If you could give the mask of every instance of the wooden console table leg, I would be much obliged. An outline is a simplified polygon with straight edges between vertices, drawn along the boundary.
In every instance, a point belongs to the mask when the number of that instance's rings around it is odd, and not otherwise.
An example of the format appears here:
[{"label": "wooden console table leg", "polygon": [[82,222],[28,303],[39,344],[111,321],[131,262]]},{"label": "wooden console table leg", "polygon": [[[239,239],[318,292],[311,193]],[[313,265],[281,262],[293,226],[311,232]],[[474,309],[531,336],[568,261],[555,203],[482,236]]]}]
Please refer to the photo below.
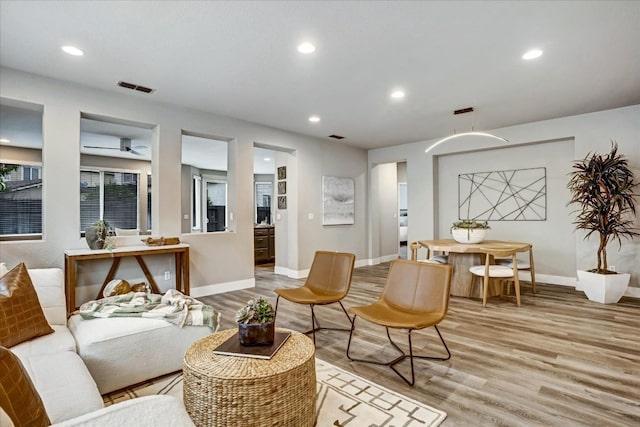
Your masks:
[{"label": "wooden console table leg", "polygon": [[186,295],[190,295],[190,271],[189,273],[190,266],[189,251],[187,248],[182,254],[182,267],[183,281],[182,285],[183,289],[183,293]]},{"label": "wooden console table leg", "polygon": [[161,293],[153,277],[149,271],[144,261],[140,255],[136,255],[135,258],[145,275],[145,276],[149,282],[151,289],[153,293],[159,294]]},{"label": "wooden console table leg", "polygon": [[67,318],[75,309],[75,297],[76,269],[75,260],[69,256],[65,256],[65,288],[66,302],[67,306],[66,308]]},{"label": "wooden console table leg", "polygon": [[106,286],[114,277],[116,272],[117,272],[121,259],[122,258],[114,258],[113,261],[112,265],[100,289],[96,298],[96,299],[100,299],[103,298],[103,293]]},{"label": "wooden console table leg", "polygon": [[184,293],[184,288],[183,283],[184,283],[182,267],[182,253],[178,252],[174,253],[175,263],[175,289],[183,293]]}]

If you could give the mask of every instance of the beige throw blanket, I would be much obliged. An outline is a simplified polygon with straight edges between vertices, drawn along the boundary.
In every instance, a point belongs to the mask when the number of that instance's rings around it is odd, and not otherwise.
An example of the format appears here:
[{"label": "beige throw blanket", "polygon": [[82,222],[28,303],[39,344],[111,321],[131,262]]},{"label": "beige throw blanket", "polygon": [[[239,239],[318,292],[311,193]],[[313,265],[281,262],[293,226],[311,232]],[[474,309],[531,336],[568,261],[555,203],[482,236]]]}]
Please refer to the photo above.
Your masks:
[{"label": "beige throw blanket", "polygon": [[79,312],[83,319],[118,317],[140,317],[161,319],[181,327],[190,325],[197,326],[209,326],[214,332],[218,329],[220,313],[213,308],[203,303],[174,289],[170,289],[164,295],[154,294],[147,294],[143,292],[132,292],[87,302],[81,305]]}]

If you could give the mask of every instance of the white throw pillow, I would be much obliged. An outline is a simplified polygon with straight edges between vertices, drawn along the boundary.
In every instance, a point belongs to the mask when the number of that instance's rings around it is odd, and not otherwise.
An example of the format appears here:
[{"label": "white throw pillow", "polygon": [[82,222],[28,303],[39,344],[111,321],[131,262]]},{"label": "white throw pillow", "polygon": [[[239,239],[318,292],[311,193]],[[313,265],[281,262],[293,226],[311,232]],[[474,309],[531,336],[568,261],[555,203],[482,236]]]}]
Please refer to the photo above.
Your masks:
[{"label": "white throw pillow", "polygon": [[0,278],[4,276],[9,270],[6,265],[5,263],[0,263]]}]

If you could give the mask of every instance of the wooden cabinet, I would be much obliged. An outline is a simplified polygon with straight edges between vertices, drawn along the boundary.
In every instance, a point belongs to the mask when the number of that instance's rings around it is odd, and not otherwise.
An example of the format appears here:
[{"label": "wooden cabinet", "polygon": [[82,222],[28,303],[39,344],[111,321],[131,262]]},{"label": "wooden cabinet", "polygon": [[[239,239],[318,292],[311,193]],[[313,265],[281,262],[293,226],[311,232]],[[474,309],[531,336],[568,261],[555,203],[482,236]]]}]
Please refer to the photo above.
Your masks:
[{"label": "wooden cabinet", "polygon": [[275,227],[256,227],[254,230],[254,258],[256,264],[274,262],[275,260]]}]

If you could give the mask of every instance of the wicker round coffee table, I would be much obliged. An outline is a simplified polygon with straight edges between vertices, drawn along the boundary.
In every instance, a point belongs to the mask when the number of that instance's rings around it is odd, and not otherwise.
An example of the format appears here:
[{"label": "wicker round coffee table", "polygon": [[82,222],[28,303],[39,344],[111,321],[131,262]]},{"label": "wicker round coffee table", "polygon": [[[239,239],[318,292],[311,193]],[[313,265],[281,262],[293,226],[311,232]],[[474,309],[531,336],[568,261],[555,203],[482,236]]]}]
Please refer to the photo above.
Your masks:
[{"label": "wicker round coffee table", "polygon": [[234,334],[238,330],[226,330],[210,335],[195,342],[186,352],[183,364],[184,390],[184,401],[187,411],[197,426],[259,426],[272,425],[297,427],[314,425],[316,414],[316,386],[314,348],[312,341],[303,334],[278,328],[282,332],[291,332],[291,336],[270,360],[213,354],[213,350]]}]

